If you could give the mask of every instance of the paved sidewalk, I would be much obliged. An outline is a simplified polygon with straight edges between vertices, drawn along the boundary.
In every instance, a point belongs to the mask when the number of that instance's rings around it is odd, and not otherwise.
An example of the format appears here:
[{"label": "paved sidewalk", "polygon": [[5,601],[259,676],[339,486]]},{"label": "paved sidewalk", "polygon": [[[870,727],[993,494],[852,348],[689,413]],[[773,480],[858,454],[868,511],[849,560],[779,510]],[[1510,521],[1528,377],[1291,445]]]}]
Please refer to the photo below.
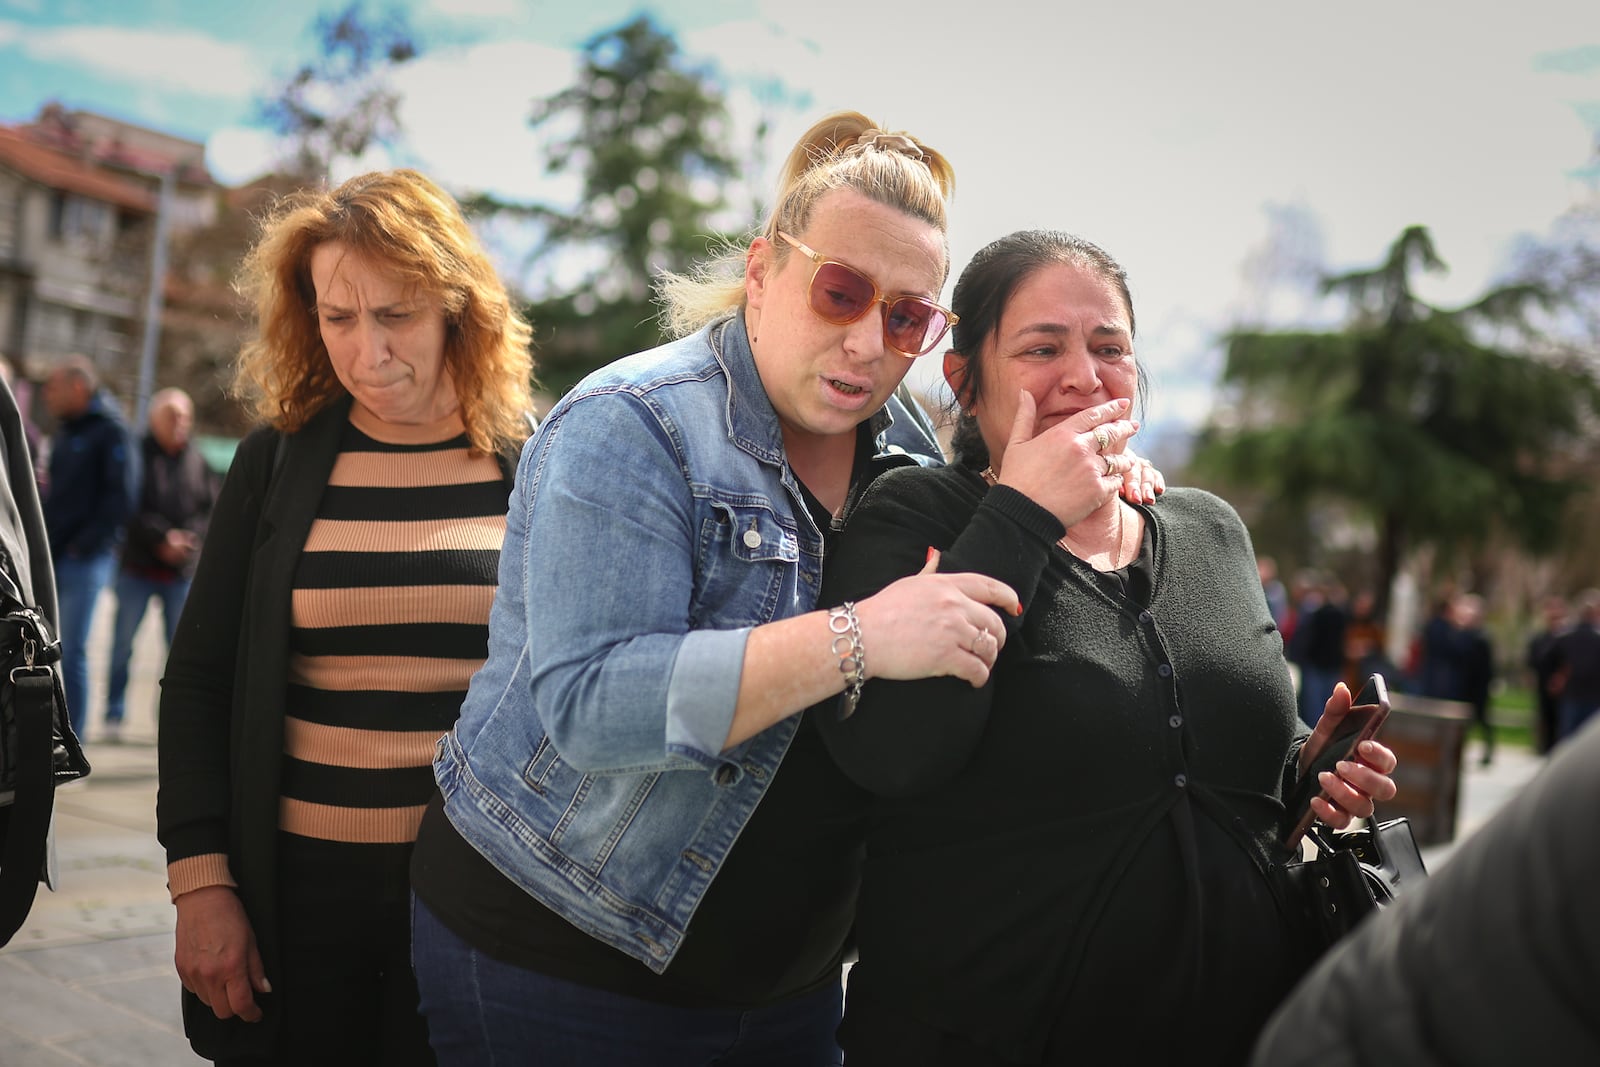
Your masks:
[{"label": "paved sidewalk", "polygon": [[89,778],[57,791],[54,828],[59,878],[56,892],[41,886],[28,920],[0,955],[0,1062],[7,1067],[166,1067],[207,1063],[191,1051],[182,1031],[173,954],[174,912],[166,893],[164,856],[155,838],[156,748],[155,701],[164,648],[158,619],[152,612],[136,639],[123,744],[101,742],[105,670],[114,604],[107,596],[97,612],[90,648],[92,700],[86,749],[92,768]]},{"label": "paved sidewalk", "polygon": [[[137,642],[124,743],[113,746],[99,741],[100,706],[91,706],[88,753],[94,770],[89,778],[57,793],[56,826],[60,890],[40,892],[28,921],[0,955],[0,1061],[7,1067],[180,1067],[207,1062],[194,1055],[183,1037],[178,1002],[179,984],[172,966],[174,912],[166,896],[164,860],[153,835],[156,776],[154,701],[162,654],[160,637],[149,619]],[[1448,861],[1450,852],[1537,772],[1543,760],[1522,750],[1503,746],[1491,768],[1479,767],[1475,741],[1465,752],[1456,842],[1423,850],[1432,871]],[[90,671],[97,693],[103,694],[104,651],[109,645],[110,606],[98,614]]]}]

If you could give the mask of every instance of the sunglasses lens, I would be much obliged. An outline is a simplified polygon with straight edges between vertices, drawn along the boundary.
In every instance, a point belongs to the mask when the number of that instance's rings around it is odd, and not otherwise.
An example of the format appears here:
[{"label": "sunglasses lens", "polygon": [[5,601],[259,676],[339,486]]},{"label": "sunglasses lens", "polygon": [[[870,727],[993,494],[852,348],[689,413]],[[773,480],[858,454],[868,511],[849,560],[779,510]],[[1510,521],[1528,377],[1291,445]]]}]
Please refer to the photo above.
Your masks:
[{"label": "sunglasses lens", "polygon": [[901,297],[891,305],[885,323],[885,335],[896,350],[911,355],[922,355],[934,347],[947,328],[948,318],[943,309],[921,298]]},{"label": "sunglasses lens", "polygon": [[812,310],[821,318],[835,324],[847,324],[860,318],[875,299],[875,287],[869,279],[850,268],[838,263],[825,262],[816,269],[810,289],[809,300]]}]

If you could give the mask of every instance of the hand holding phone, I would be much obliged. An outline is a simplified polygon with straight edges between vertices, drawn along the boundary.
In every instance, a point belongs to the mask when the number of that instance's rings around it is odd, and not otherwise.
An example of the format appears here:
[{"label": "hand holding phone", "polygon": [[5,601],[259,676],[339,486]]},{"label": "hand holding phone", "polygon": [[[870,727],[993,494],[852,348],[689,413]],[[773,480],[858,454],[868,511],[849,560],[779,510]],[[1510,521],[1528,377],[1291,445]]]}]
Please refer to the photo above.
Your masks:
[{"label": "hand holding phone", "polygon": [[1389,714],[1390,703],[1383,675],[1373,673],[1366,681],[1344,716],[1339,720],[1327,742],[1298,780],[1286,807],[1286,819],[1289,829],[1283,840],[1284,849],[1291,851],[1298,850],[1302,838],[1317,816],[1311,806],[1312,797],[1326,794],[1319,782],[1321,772],[1332,771],[1339,762],[1355,759],[1358,746],[1362,741],[1374,738]]}]

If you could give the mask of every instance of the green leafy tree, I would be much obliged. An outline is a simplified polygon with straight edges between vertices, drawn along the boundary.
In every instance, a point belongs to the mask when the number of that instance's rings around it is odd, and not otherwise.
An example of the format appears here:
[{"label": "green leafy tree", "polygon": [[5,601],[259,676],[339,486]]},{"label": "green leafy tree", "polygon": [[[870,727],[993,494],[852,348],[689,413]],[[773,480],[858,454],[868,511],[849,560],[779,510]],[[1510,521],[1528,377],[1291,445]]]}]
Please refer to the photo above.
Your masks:
[{"label": "green leafy tree", "polygon": [[549,269],[549,292],[535,296],[527,310],[534,324],[541,382],[558,395],[598,365],[662,341],[651,287],[658,271],[686,271],[716,243],[730,236],[718,223],[730,216],[728,190],[747,170],[723,146],[731,127],[725,92],[712,68],[692,63],[647,15],[591,37],[582,47],[580,71],[575,85],[535,103],[529,124],[546,135],[546,173],[579,177],[580,191],[573,205],[511,203],[484,195],[468,200],[469,209],[486,218],[531,222],[539,233],[528,261],[536,265],[563,264],[567,273]]},{"label": "green leafy tree", "polygon": [[1374,523],[1377,533],[1376,590],[1384,599],[1407,551],[1431,544],[1448,557],[1499,536],[1536,553],[1555,547],[1565,505],[1586,478],[1566,462],[1600,411],[1600,385],[1582,362],[1544,351],[1527,315],[1554,302],[1549,291],[1530,283],[1499,286],[1463,308],[1431,307],[1412,290],[1416,272],[1445,270],[1425,227],[1406,228],[1378,267],[1323,279],[1322,292],[1347,296],[1351,315],[1345,328],[1331,332],[1244,330],[1228,335],[1223,381],[1238,402],[1201,432],[1195,452],[1195,473],[1258,490],[1278,507],[1302,513],[1331,500]]},{"label": "green leafy tree", "polygon": [[393,68],[418,56],[419,46],[404,11],[392,7],[370,15],[361,0],[355,0],[338,12],[318,16],[312,25],[317,54],[302,64],[258,106],[262,122],[292,144],[291,166],[294,175],[308,182],[323,182],[335,160],[360,158],[370,147],[397,143],[403,134],[398,114],[400,97],[389,82]]}]

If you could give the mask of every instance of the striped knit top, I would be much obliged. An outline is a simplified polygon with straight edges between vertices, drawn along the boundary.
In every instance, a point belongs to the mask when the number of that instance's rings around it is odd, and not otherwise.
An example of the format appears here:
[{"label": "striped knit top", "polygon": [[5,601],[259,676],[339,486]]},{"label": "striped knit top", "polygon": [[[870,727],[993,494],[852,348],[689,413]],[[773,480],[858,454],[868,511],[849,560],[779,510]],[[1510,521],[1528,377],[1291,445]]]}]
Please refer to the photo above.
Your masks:
[{"label": "striped knit top", "polygon": [[413,840],[434,784],[431,769],[434,742],[456,719],[471,676],[486,659],[488,625],[509,499],[495,457],[471,453],[459,414],[429,425],[401,426],[382,422],[355,405],[337,458],[294,574],[280,828],[302,836],[351,843],[407,843]]},{"label": "striped knit top", "polygon": [[[412,842],[433,786],[432,744],[456,719],[471,676],[486,658],[488,621],[505,527],[508,492],[495,456],[471,454],[459,414],[426,426],[389,425],[354,405],[293,578],[279,828],[301,835],[340,842],[406,844]],[[226,854],[209,853],[176,860],[167,869],[171,896],[214,885],[235,886]]]}]

